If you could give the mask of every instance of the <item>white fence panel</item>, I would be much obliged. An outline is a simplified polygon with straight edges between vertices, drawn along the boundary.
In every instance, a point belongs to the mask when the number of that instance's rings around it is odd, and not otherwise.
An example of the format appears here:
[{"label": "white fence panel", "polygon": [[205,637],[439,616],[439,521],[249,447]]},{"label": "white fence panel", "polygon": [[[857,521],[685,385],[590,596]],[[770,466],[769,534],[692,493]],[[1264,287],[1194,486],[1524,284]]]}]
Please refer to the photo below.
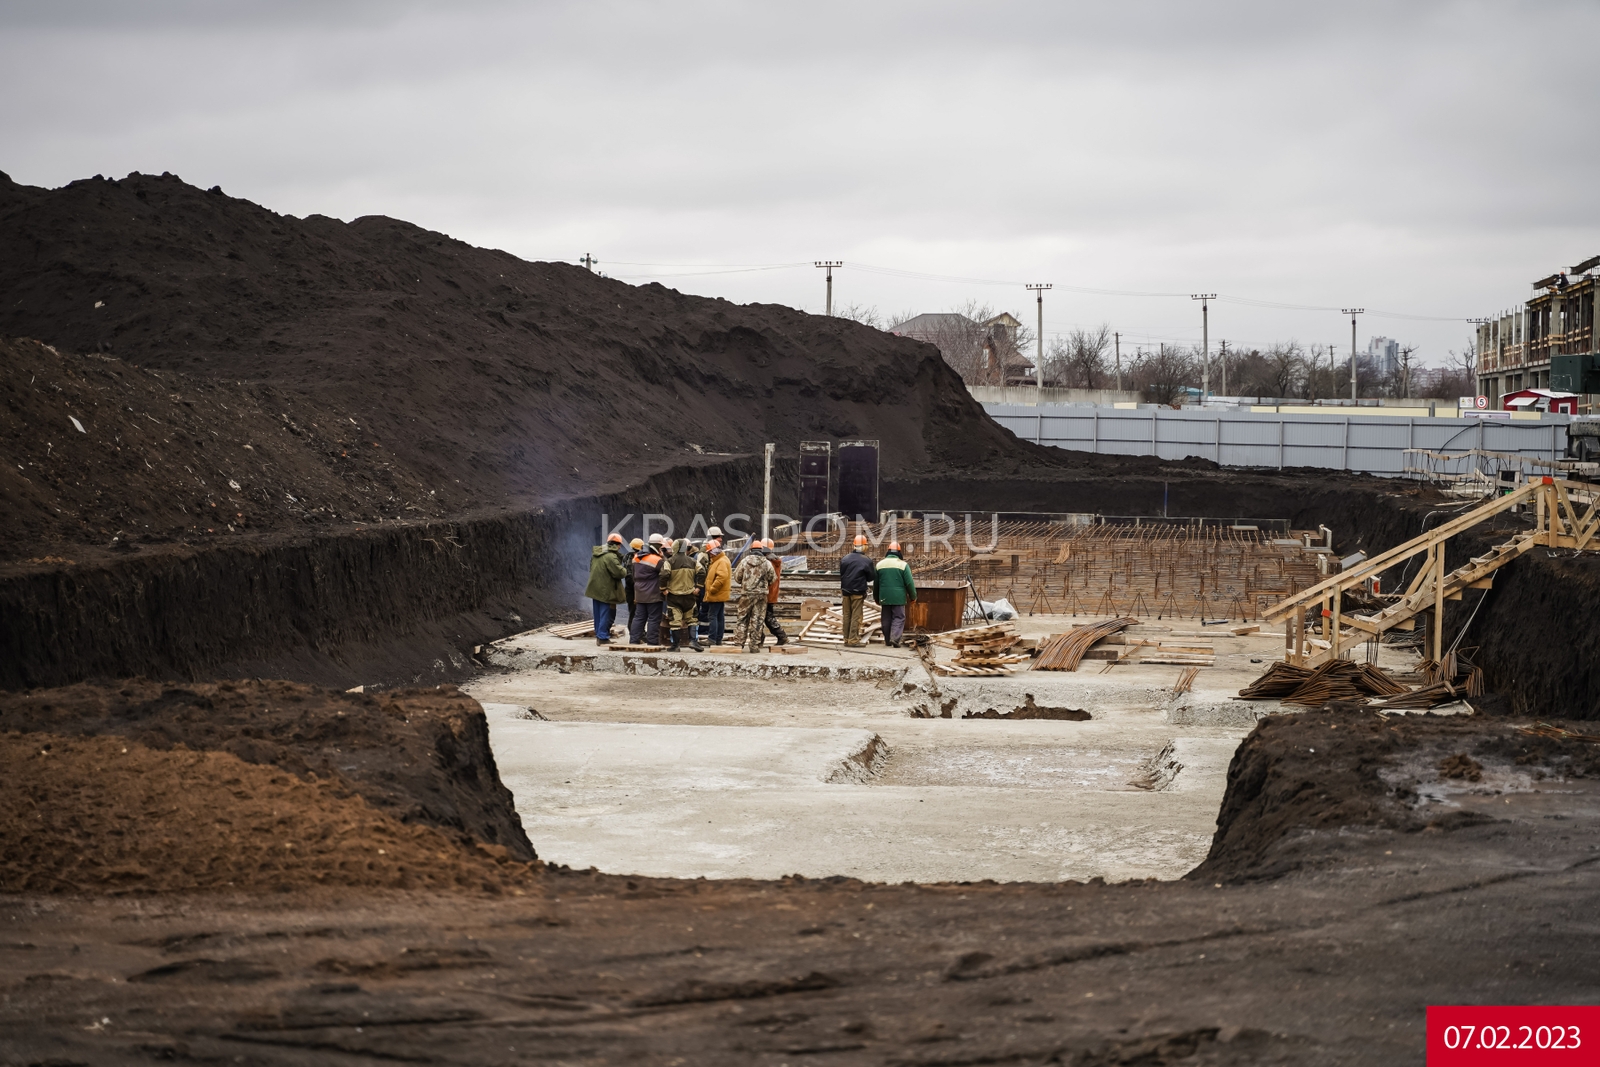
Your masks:
[{"label": "white fence panel", "polygon": [[[1375,416],[1359,413],[1295,414],[1143,408],[1134,410],[1060,405],[1029,406],[985,403],[988,414],[1021,438],[1056,447],[1107,454],[1152,455],[1177,461],[1195,455],[1228,466],[1269,467],[1320,467],[1396,476],[1417,462],[1405,453],[1409,447],[1449,453],[1484,448],[1548,461],[1564,456],[1566,419],[1548,416],[1538,421]],[[1470,461],[1459,461],[1446,473],[1463,473]]]}]

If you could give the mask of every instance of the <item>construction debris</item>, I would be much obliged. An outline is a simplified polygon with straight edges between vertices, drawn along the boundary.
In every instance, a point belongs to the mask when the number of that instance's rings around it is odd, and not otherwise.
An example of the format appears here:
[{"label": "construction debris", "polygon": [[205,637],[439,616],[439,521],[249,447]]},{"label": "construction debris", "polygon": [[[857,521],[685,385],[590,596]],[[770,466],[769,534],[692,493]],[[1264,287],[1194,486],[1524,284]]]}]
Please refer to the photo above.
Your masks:
[{"label": "construction debris", "polygon": [[1591,743],[1600,743],[1600,735],[1586,734],[1571,731],[1542,722],[1537,722],[1531,727],[1516,727],[1517,731],[1527,735],[1544,737],[1557,740],[1567,740]]},{"label": "construction debris", "polygon": [[1173,687],[1174,694],[1181,694],[1190,690],[1198,674],[1199,667],[1189,667],[1181,672],[1178,680]]}]

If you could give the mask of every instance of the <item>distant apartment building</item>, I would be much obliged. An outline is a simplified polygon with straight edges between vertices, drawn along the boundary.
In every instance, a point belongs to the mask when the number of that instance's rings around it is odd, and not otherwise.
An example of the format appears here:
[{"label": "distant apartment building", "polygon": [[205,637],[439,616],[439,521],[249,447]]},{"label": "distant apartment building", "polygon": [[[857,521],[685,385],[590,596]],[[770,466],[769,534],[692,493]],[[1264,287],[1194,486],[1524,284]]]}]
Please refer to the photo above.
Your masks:
[{"label": "distant apartment building", "polygon": [[1490,407],[1498,407],[1500,396],[1526,389],[1551,387],[1551,356],[1597,354],[1595,330],[1595,304],[1600,256],[1594,256],[1568,270],[1559,271],[1532,284],[1536,293],[1519,309],[1509,310],[1479,325],[1477,336],[1477,371],[1480,394],[1490,397]]},{"label": "distant apartment building", "polygon": [[1373,359],[1378,372],[1384,379],[1389,379],[1398,374],[1400,365],[1400,345],[1395,339],[1375,335],[1369,342],[1369,357]]}]

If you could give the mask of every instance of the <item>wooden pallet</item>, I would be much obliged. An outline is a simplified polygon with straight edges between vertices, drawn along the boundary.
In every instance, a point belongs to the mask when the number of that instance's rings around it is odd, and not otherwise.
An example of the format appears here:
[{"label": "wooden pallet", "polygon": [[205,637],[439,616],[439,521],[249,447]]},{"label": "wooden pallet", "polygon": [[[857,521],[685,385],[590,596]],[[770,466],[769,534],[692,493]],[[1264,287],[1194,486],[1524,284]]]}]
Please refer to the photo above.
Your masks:
[{"label": "wooden pallet", "polygon": [[[594,637],[594,625],[592,621],[584,621],[552,626],[547,628],[546,632],[554,636],[564,639],[571,640],[581,637]],[[623,634],[623,628],[612,626],[611,635],[613,639]]]},{"label": "wooden pallet", "polygon": [[[842,645],[844,641],[844,618],[842,606],[833,606],[815,616],[801,627],[795,638],[812,643]],[[881,612],[874,608],[863,605],[861,640],[869,643],[873,642],[884,643],[881,631]]]},{"label": "wooden pallet", "polygon": [[935,663],[933,669],[936,673],[946,676],[994,676],[1009,675],[1014,673],[1010,667],[1005,665],[993,666],[967,666],[952,662],[948,663]]}]

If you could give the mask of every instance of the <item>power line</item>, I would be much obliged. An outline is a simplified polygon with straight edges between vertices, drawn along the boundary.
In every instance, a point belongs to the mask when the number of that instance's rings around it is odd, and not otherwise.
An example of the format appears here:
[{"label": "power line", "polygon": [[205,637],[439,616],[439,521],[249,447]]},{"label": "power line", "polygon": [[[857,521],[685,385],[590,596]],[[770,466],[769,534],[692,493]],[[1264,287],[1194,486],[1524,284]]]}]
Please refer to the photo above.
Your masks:
[{"label": "power line", "polygon": [[[619,275],[621,279],[639,278],[699,277],[726,274],[794,269],[813,265],[810,261],[767,263],[732,263],[722,264],[641,262],[612,260],[613,266],[632,266],[693,269],[663,273]],[[910,280],[1004,287],[1011,288],[1028,284],[1018,280],[941,274],[852,261],[850,269],[876,275]],[[1209,298],[1218,302],[1271,310],[1344,313],[1344,309],[1335,305],[1318,305],[1271,300],[1230,294],[1213,294]],[[1055,288],[1076,294],[1139,298],[1180,299],[1193,294],[1181,292],[1119,289],[1057,284]],[[1380,309],[1368,309],[1365,313],[1383,318],[1440,322],[1471,322],[1470,317],[1430,315]]]}]

